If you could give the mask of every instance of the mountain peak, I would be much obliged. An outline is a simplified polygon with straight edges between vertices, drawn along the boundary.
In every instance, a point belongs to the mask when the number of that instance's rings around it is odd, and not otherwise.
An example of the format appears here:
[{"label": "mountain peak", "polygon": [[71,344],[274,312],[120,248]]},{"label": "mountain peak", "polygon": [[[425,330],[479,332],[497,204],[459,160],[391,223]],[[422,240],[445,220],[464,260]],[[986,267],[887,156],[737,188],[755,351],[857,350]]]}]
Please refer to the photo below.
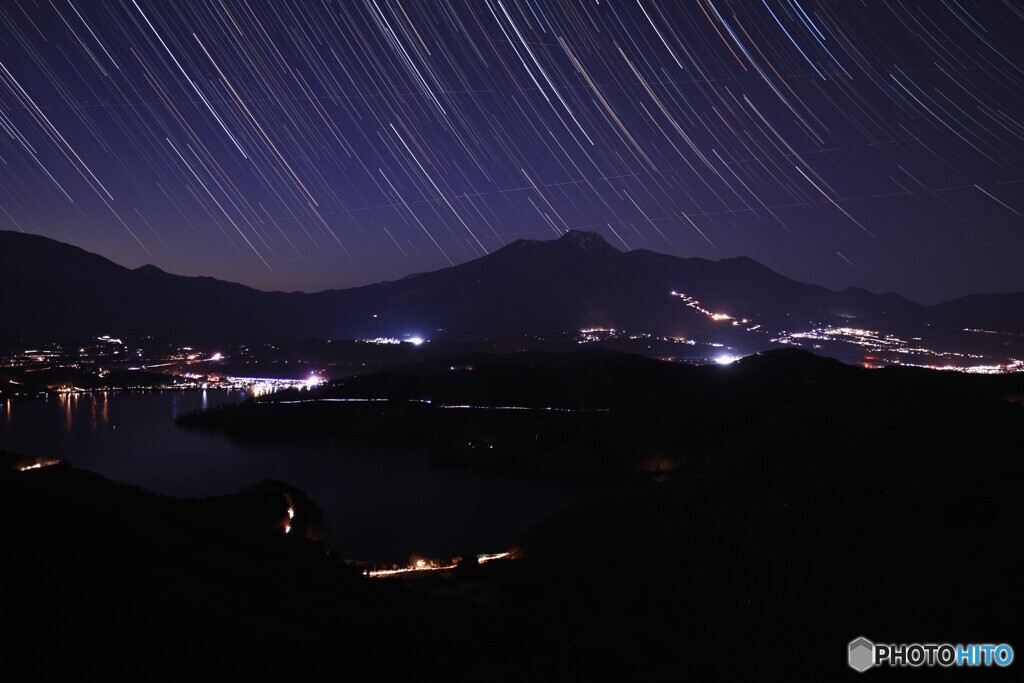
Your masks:
[{"label": "mountain peak", "polygon": [[134,272],[142,274],[147,274],[154,275],[152,274],[166,275],[167,273],[158,267],[152,264],[146,264],[135,269],[134,268]]},{"label": "mountain peak", "polygon": [[582,250],[596,252],[607,251],[617,252],[618,250],[611,246],[599,233],[591,231],[569,230],[557,240],[560,243],[567,244]]}]

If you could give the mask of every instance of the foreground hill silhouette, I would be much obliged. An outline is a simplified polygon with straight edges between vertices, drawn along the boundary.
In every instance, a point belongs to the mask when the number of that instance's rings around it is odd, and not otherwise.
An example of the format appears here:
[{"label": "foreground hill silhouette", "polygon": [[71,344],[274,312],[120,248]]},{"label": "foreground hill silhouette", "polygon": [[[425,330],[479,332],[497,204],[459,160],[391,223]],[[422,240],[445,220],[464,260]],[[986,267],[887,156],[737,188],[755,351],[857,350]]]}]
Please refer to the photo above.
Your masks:
[{"label": "foreground hill silhouette", "polygon": [[[634,459],[663,447],[633,429],[651,411],[680,457],[669,472],[575,506],[512,540],[519,560],[406,581],[364,580],[345,571],[309,542],[280,532],[281,494],[277,485],[260,487],[241,499],[182,501],[158,497],[67,468],[0,473],[6,582],[4,615],[21,628],[6,650],[37,674],[143,672],[149,677],[282,676],[483,680],[835,680],[847,674],[845,643],[861,634],[880,642],[1019,642],[1024,521],[1020,492],[1024,480],[1021,381],[1016,376],[980,377],[902,369],[867,371],[794,350],[751,357],[729,367],[688,368],[620,355],[480,359],[473,370],[450,371],[446,381],[431,366],[357,379],[359,391],[432,392],[439,396],[574,398],[565,378],[585,383],[594,401],[618,399],[614,409],[633,411],[633,418],[609,417],[600,438],[618,439]],[[519,387],[478,379],[527,373]],[[582,463],[596,451],[564,442]],[[456,411],[468,430],[478,429],[473,413]],[[274,411],[309,404],[264,405]]]},{"label": "foreground hill silhouette", "polygon": [[154,335],[181,342],[210,341],[226,343],[308,338],[353,338],[414,335],[445,340],[513,339],[603,327],[691,337],[721,335],[730,331],[670,294],[674,291],[696,297],[707,310],[720,311],[783,329],[794,321],[882,328],[903,333],[933,326],[958,330],[966,327],[1018,332],[1024,329],[1024,294],[978,295],[934,306],[922,306],[891,293],[881,295],[854,288],[838,292],[791,280],[744,256],[716,261],[668,256],[645,250],[620,252],[595,233],[572,231],[553,241],[516,241],[484,257],[438,271],[347,290],[330,290],[313,294],[265,292],[211,278],[175,276],[149,265],[131,271],[95,254],[39,236],[0,231],[0,319],[4,320],[1,335],[8,338],[113,335]]},{"label": "foreground hill silhouette", "polygon": [[[450,608],[445,601],[395,583],[375,583],[325,550],[317,540],[323,533],[318,509],[297,490],[279,482],[262,482],[235,495],[186,500],[158,495],[62,464],[37,470],[16,471],[35,459],[0,452],[0,549],[5,557],[0,574],[0,610],[14,623],[4,638],[0,675],[5,680],[284,680],[307,677],[312,680],[388,680],[449,670],[462,630],[482,617],[471,602]],[[289,500],[296,510],[291,534],[282,533]],[[479,662],[471,656],[465,664],[471,672]]]}]

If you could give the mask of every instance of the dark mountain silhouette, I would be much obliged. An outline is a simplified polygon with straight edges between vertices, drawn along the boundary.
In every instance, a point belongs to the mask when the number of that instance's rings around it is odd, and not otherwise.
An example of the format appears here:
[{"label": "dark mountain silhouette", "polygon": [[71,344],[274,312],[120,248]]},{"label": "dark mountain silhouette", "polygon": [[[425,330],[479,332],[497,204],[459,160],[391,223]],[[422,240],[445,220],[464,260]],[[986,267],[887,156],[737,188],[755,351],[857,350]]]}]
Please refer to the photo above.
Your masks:
[{"label": "dark mountain silhouette", "polygon": [[288,310],[307,296],[260,292],[251,288],[206,277],[191,278],[168,274],[153,265],[131,270],[76,247],[42,237],[12,232],[0,232],[0,282],[5,293],[0,298],[0,337],[53,337],[110,334],[219,338],[227,340],[277,334],[277,328],[289,322]]},{"label": "dark mountain silhouette", "polygon": [[920,305],[893,293],[875,294],[855,287],[840,292],[791,280],[744,256],[717,261],[669,256],[645,250],[620,252],[595,233],[572,231],[553,241],[518,240],[487,256],[446,269],[352,289],[305,293],[265,292],[207,277],[183,277],[147,265],[132,271],[81,249],[42,237],[13,232],[0,232],[0,336],[11,338],[109,334],[157,336],[188,341],[209,339],[222,342],[307,338],[349,338],[416,335],[436,339],[512,339],[600,327],[702,338],[738,331],[727,322],[715,321],[671,292],[692,296],[705,311],[726,313],[778,331],[812,323],[862,327],[875,326],[897,332],[912,332],[928,325],[958,329],[973,327],[1016,332],[1024,330],[1024,294],[976,295],[934,306]]}]

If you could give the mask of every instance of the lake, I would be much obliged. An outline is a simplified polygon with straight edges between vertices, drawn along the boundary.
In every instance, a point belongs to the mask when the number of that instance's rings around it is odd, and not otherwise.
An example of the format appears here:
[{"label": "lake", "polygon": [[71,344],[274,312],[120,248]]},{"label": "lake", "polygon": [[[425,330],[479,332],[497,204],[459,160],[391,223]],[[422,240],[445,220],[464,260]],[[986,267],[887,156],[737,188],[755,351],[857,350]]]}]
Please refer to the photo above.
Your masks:
[{"label": "lake", "polygon": [[174,417],[193,410],[244,400],[246,392],[219,389],[197,391],[105,392],[74,395],[52,395],[48,398],[0,402],[0,450],[27,455],[56,457],[116,481],[137,485],[159,493],[187,497],[231,493],[264,479],[280,480],[302,489],[323,509],[329,528],[328,545],[349,559],[405,559],[414,554],[441,559],[465,553],[495,552],[506,549],[517,533],[586,494],[587,487],[526,477],[487,474],[430,466],[420,449],[319,439],[293,443],[241,444],[219,435],[176,428]]}]

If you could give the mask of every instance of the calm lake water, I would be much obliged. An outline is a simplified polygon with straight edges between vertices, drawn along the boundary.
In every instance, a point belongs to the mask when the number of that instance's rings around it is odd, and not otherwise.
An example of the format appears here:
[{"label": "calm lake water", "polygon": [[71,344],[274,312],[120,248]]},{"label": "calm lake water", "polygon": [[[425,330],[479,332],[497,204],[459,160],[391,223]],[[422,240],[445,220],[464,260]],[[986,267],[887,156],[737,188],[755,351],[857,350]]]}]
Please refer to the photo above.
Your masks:
[{"label": "calm lake water", "polygon": [[324,511],[329,527],[328,544],[346,557],[356,559],[404,559],[413,554],[443,558],[462,553],[504,551],[517,532],[563,508],[585,493],[585,488],[536,479],[481,474],[427,465],[423,453],[416,449],[316,440],[299,443],[238,444],[222,436],[176,428],[175,416],[204,407],[239,402],[247,396],[242,391],[210,390],[182,392],[99,393],[0,403],[0,449],[26,455],[54,456],[117,481],[131,483],[159,493],[186,497],[230,493],[267,478],[281,480],[305,490]]}]

